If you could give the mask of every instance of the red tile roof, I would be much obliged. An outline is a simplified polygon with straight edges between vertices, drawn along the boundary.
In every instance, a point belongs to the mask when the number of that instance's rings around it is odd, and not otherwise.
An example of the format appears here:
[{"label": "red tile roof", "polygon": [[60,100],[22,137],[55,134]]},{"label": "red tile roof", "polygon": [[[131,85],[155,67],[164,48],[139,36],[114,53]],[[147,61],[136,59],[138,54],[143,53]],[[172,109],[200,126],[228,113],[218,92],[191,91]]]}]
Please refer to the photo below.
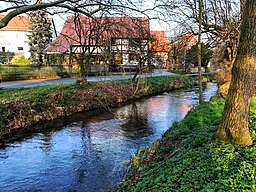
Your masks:
[{"label": "red tile roof", "polygon": [[[109,44],[110,38],[145,38],[149,37],[149,19],[144,17],[129,17],[125,16],[121,17],[92,17],[81,16],[76,18],[73,16],[69,16],[66,20],[60,35],[53,41],[47,49],[48,52],[63,52],[67,51],[70,45],[86,45],[105,44]],[[77,23],[77,25],[74,24]]]},{"label": "red tile roof", "polygon": [[[1,29],[0,30],[5,31],[28,31],[30,30],[29,27],[30,26],[29,21],[29,16],[17,16],[15,17],[9,22],[7,26]],[[0,14],[0,19],[1,19],[5,16]]]},{"label": "red tile roof", "polygon": [[197,40],[191,32],[188,32],[182,36],[180,40],[179,39],[177,43],[176,41],[176,46],[181,47],[179,46],[183,46],[185,45],[187,49],[190,49],[192,46],[197,44]]},{"label": "red tile roof", "polygon": [[149,49],[153,51],[160,52],[168,52],[170,49],[170,44],[165,32],[166,31],[150,31],[151,41],[150,39],[149,45]]}]

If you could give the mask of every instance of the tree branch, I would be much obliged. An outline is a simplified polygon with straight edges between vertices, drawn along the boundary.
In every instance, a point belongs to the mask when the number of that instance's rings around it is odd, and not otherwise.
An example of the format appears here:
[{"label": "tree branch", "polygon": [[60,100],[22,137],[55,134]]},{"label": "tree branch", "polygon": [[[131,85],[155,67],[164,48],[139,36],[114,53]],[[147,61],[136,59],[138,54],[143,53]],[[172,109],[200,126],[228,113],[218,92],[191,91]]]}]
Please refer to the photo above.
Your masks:
[{"label": "tree branch", "polygon": [[[18,15],[31,11],[35,10],[42,9],[58,5],[65,2],[67,0],[58,0],[58,1],[47,3],[38,4],[28,5],[13,7],[12,8],[14,10],[10,12],[0,20],[0,29],[4,27],[9,23],[11,19]],[[9,9],[8,8],[4,10],[11,10]]]}]

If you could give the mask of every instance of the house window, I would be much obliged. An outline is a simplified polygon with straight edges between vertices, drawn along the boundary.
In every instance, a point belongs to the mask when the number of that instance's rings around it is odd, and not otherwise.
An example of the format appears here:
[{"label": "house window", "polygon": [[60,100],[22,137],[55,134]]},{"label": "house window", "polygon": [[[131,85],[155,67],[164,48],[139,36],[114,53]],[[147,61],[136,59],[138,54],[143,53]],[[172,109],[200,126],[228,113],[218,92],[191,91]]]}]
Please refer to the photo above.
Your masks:
[{"label": "house window", "polygon": [[122,39],[122,44],[124,45],[128,45],[129,40],[127,39]]},{"label": "house window", "polygon": [[112,42],[112,45],[120,45],[121,43],[121,39],[118,39],[112,38],[111,42],[112,40],[111,44]]},{"label": "house window", "polygon": [[129,61],[138,61],[139,59],[139,55],[135,53],[130,53],[129,56]]},{"label": "house window", "polygon": [[6,51],[4,46],[3,48],[2,46],[2,52],[5,52]]},{"label": "house window", "polygon": [[114,53],[114,58],[113,56],[114,60],[114,63],[117,64],[121,64],[122,60],[121,54],[119,53]]},{"label": "house window", "polygon": [[18,47],[19,52],[20,51],[23,51],[23,47]]},{"label": "house window", "polygon": [[137,47],[141,46],[141,39],[130,39],[129,42],[129,46],[132,47]]}]

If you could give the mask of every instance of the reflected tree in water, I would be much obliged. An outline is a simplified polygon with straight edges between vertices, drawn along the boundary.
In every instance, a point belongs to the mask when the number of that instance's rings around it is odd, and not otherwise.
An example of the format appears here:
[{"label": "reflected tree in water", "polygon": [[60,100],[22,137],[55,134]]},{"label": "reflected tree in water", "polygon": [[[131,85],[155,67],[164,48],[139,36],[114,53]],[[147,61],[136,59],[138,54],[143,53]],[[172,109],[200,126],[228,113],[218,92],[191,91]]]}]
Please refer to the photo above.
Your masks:
[{"label": "reflected tree in water", "polygon": [[138,109],[138,107],[136,103],[132,103],[131,106],[131,110],[129,112],[128,116],[125,118],[127,119],[125,123],[122,126],[123,129],[127,131],[132,131],[144,129],[147,127],[147,119],[145,115],[146,114],[148,113],[143,112],[144,109],[142,108]]}]

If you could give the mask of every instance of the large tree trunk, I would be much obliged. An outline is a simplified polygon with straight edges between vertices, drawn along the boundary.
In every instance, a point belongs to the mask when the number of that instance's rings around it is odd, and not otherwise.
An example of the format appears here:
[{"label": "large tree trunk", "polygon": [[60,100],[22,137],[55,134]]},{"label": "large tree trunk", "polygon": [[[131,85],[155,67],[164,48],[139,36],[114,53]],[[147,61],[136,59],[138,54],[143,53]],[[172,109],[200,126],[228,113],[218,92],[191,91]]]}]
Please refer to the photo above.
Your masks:
[{"label": "large tree trunk", "polygon": [[251,98],[256,84],[256,41],[256,0],[247,0],[244,8],[242,26],[241,24],[240,40],[238,48],[237,56],[232,69],[232,78],[230,87],[228,93],[221,122],[214,136],[214,138],[226,143],[234,143],[248,146],[252,144],[252,140],[250,136],[248,125],[248,115],[250,107]]},{"label": "large tree trunk", "polygon": [[244,10],[244,8],[245,0],[240,0],[240,12],[242,17],[242,14]]}]

